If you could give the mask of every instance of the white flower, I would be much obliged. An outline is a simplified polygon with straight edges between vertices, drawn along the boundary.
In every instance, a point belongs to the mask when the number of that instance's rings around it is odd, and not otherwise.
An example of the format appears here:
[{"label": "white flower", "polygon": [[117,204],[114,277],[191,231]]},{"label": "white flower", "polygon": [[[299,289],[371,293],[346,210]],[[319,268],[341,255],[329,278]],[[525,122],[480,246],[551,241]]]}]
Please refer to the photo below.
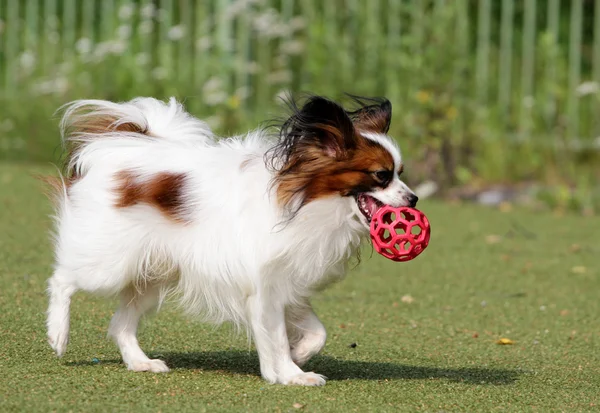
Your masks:
[{"label": "white flower", "polygon": [[80,54],[85,55],[89,53],[91,51],[92,47],[92,43],[90,39],[86,38],[81,38],[76,42],[75,47],[76,51]]},{"label": "white flower", "polygon": [[26,51],[21,54],[20,59],[20,64],[22,68],[26,71],[28,71],[32,69],[35,65],[36,61],[35,55],[31,52],[30,51]]},{"label": "white flower", "polygon": [[280,51],[288,55],[300,55],[304,50],[304,43],[298,40],[291,40],[289,41],[283,42],[280,46]]},{"label": "white flower", "polygon": [[167,78],[168,76],[168,71],[166,68],[162,67],[157,67],[153,69],[151,73],[153,78],[157,80],[162,80]]},{"label": "white flower", "polygon": [[208,117],[204,119],[211,129],[214,129],[219,128],[222,122],[220,117],[215,115],[215,116]]},{"label": "white flower", "polygon": [[292,78],[292,74],[290,71],[286,70],[279,70],[281,71],[272,72],[267,75],[267,82],[270,84],[281,84],[290,82]]},{"label": "white flower", "polygon": [[48,34],[47,39],[49,43],[54,45],[58,44],[60,40],[60,36],[58,32],[54,31],[53,31]]},{"label": "white flower", "polygon": [[68,89],[69,84],[67,78],[63,77],[59,77],[54,79],[43,81],[33,85],[32,89],[36,93],[41,95],[56,94],[64,94]]},{"label": "white flower", "polygon": [[121,41],[112,41],[114,42],[110,42],[110,50],[113,54],[118,55],[123,55],[123,54],[127,49],[127,45],[125,42]]},{"label": "white flower", "polygon": [[5,132],[10,132],[14,127],[15,126],[13,121],[10,119],[5,119],[4,121],[0,123],[0,130],[4,131]]},{"label": "white flower", "polygon": [[132,4],[128,3],[129,4],[124,4],[119,8],[118,15],[119,19],[123,20],[127,20],[131,18],[134,12],[134,7]]},{"label": "white flower", "polygon": [[532,108],[534,105],[535,101],[534,97],[529,95],[530,96],[527,96],[523,97],[523,106],[528,109]]},{"label": "white flower", "polygon": [[153,29],[153,22],[149,20],[145,20],[140,23],[138,27],[139,34],[146,35],[152,33]]},{"label": "white flower", "polygon": [[221,79],[217,77],[213,77],[208,80],[204,84],[202,89],[202,93],[203,99],[206,104],[210,106],[215,106],[220,104],[224,102],[228,99],[228,96],[223,89],[223,84]]},{"label": "white flower", "polygon": [[299,30],[304,28],[306,24],[304,17],[300,16],[296,16],[291,19],[288,23],[289,27],[293,31]]},{"label": "white flower", "polygon": [[135,58],[137,65],[142,66],[143,66],[147,65],[150,61],[150,57],[147,53],[141,52],[142,53],[138,53]]},{"label": "white flower", "polygon": [[210,49],[212,45],[212,41],[210,37],[206,36],[199,38],[196,42],[196,47],[198,51],[206,51]]},{"label": "white flower", "polygon": [[123,39],[127,39],[131,36],[131,32],[132,32],[131,26],[127,25],[122,25],[118,27],[117,32],[118,38]]},{"label": "white flower", "polygon": [[254,61],[250,61],[252,62],[247,62],[247,64],[245,66],[245,72],[249,74],[254,74],[258,73],[261,69],[260,65],[256,62]]},{"label": "white flower", "polygon": [[172,27],[171,27],[167,33],[167,38],[172,41],[176,41],[179,40],[183,38],[185,34],[185,26],[181,25],[177,25]]},{"label": "white flower", "polygon": [[576,88],[576,91],[579,96],[584,96],[598,93],[600,90],[600,84],[597,82],[589,81],[581,84]]},{"label": "white flower", "polygon": [[146,19],[151,19],[155,16],[156,12],[156,9],[153,3],[148,3],[141,8],[140,12],[142,17]]},{"label": "white flower", "polygon": [[250,95],[250,89],[246,86],[241,86],[240,88],[236,89],[235,94],[240,100],[244,100],[248,98]]}]

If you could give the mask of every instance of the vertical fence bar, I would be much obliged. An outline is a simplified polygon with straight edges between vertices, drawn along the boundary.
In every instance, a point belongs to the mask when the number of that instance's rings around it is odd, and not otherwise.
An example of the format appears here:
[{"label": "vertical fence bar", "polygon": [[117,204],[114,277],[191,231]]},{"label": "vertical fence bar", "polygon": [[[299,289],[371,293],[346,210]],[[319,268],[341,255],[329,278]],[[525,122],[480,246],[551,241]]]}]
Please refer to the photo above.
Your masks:
[{"label": "vertical fence bar", "polygon": [[[313,26],[318,14],[315,11],[315,7],[314,0],[303,0],[299,3],[301,6],[301,12],[304,18],[308,23],[306,27],[305,50],[303,57],[308,60],[308,56],[312,47],[317,41],[314,35]],[[312,85],[314,75],[311,70],[302,70],[301,84],[303,88],[310,89]],[[348,4],[348,9],[356,5],[354,0],[347,0],[353,2]],[[352,13],[351,17],[353,23],[355,20],[356,13]],[[304,61],[303,66],[307,68],[311,66]]]},{"label": "vertical fence bar", "polygon": [[567,128],[567,137],[571,142],[575,142],[579,137],[579,101],[576,89],[580,82],[581,68],[581,51],[582,29],[582,24],[583,0],[571,0],[571,7],[570,25],[569,36],[569,71],[567,110],[568,121]]},{"label": "vertical fence bar", "polygon": [[73,47],[75,43],[76,33],[76,4],[75,0],[62,0],[63,4],[62,25],[62,40],[61,44],[63,51],[63,56],[66,58],[73,54]]},{"label": "vertical fence bar", "polygon": [[154,17],[155,7],[153,0],[141,0],[139,7],[139,17],[137,29],[135,31],[140,38],[140,52],[143,58],[138,60],[137,64],[142,67],[137,78],[140,84],[146,81],[149,77],[149,73],[154,66],[154,50],[156,49],[154,44],[155,16]]},{"label": "vertical fence bar", "polygon": [[158,59],[158,63],[159,67],[165,70],[167,74],[167,80],[175,79],[174,70],[173,45],[169,37],[169,32],[172,26],[173,20],[173,4],[172,0],[161,0],[158,12],[159,21],[158,22],[159,29],[158,46],[159,50]]},{"label": "vertical fence bar", "polygon": [[455,65],[454,72],[454,92],[456,96],[454,105],[458,113],[454,126],[454,133],[462,139],[467,139],[465,132],[466,103],[467,98],[464,94],[467,88],[465,86],[465,76],[467,76],[467,72],[470,53],[469,40],[469,5],[465,2],[461,1],[447,7],[456,7],[456,40],[458,44],[458,61]]},{"label": "vertical fence bar", "polygon": [[92,45],[95,40],[95,32],[94,28],[95,20],[95,0],[81,0],[81,15],[82,23],[81,38],[85,38],[89,40]]},{"label": "vertical fence bar", "polygon": [[401,53],[402,42],[401,33],[401,9],[402,5],[400,0],[388,0],[387,9],[387,32],[386,41],[387,45],[384,51],[386,61],[385,74],[386,84],[388,87],[390,99],[395,103],[400,99],[400,83],[401,71],[399,56]]},{"label": "vertical fence bar", "polygon": [[498,100],[500,115],[500,119],[503,125],[507,121],[507,117],[510,112],[512,61],[512,56],[513,52],[512,47],[513,23],[514,15],[514,0],[502,0],[502,7],[501,22],[500,37],[499,73],[498,94]]},{"label": "vertical fence bar", "polygon": [[379,57],[381,34],[379,30],[379,0],[370,0],[369,2],[365,2],[362,10],[365,23],[365,32],[366,36],[361,40],[364,42],[363,51],[365,52],[364,59],[365,80],[368,79],[366,88],[374,93],[377,87],[377,80],[381,79],[378,72],[380,68]]},{"label": "vertical fence bar", "polygon": [[476,64],[476,91],[479,102],[487,107],[489,90],[488,86],[489,74],[490,39],[491,25],[490,26],[491,14],[491,0],[479,0],[479,4],[477,20],[477,41]]},{"label": "vertical fence bar", "polygon": [[100,3],[101,7],[100,20],[100,32],[99,41],[106,41],[112,38],[114,33],[114,26],[113,24],[115,19],[114,6],[114,0],[102,0]]},{"label": "vertical fence bar", "polygon": [[[258,67],[259,68],[258,75],[254,79],[256,104],[255,109],[255,117],[259,116],[261,110],[266,107],[271,103],[271,98],[270,93],[271,89],[268,80],[271,67],[271,38],[265,33],[259,33],[256,41],[257,48],[256,52]],[[264,9],[261,11],[266,12],[271,5],[271,1],[266,0]]]},{"label": "vertical fence bar", "polygon": [[560,0],[549,0],[547,14],[547,30],[551,39],[551,51],[550,55],[545,63],[545,74],[546,94],[544,99],[547,100],[546,121],[549,128],[554,128],[556,121],[556,96],[554,90],[557,74],[558,47],[559,27]]},{"label": "vertical fence bar", "polygon": [[325,33],[324,38],[325,42],[324,49],[329,57],[332,61],[332,64],[328,65],[324,70],[325,82],[323,83],[329,87],[337,83],[339,79],[336,73],[338,71],[339,63],[334,60],[340,55],[336,20],[339,15],[339,11],[335,1],[325,1],[323,4],[323,8],[324,22],[322,26]]},{"label": "vertical fence bar", "polygon": [[221,78],[223,87],[229,96],[231,93],[232,85],[231,78],[232,74],[231,53],[231,49],[232,33],[229,19],[227,19],[227,9],[229,0],[219,0],[214,4],[216,5],[215,14],[216,28],[215,26],[216,44],[216,50],[218,54],[218,63],[221,68],[219,72],[219,77]]},{"label": "vertical fence bar", "polygon": [[[593,50],[592,80],[596,83],[597,87],[600,85],[600,0],[595,0],[594,9],[594,27]],[[591,111],[591,119],[593,119],[592,130],[593,136],[595,137],[600,135],[600,100],[595,99],[590,109]]]},{"label": "vertical fence bar", "polygon": [[181,25],[183,32],[183,37],[178,40],[178,73],[177,77],[182,80],[184,84],[189,84],[192,80],[193,60],[193,54],[194,50],[193,43],[193,32],[192,7],[191,0],[180,0],[179,5],[179,24]]},{"label": "vertical fence bar", "polygon": [[193,84],[200,89],[206,80],[207,64],[208,56],[212,47],[210,43],[211,40],[208,35],[209,31],[208,25],[209,23],[209,12],[205,2],[197,1],[195,5],[195,24],[196,28],[195,37],[195,57],[193,79]]},{"label": "vertical fence bar", "polygon": [[[250,25],[249,16],[252,10],[252,4],[244,4],[245,9],[238,13],[236,17],[236,37],[235,79],[235,86],[236,92],[240,92],[246,95],[249,93],[250,88],[248,72],[248,61],[250,58],[250,51],[252,32]],[[247,96],[241,96],[241,105],[247,110]]]},{"label": "vertical fence bar", "polygon": [[37,56],[38,42],[40,38],[39,25],[39,0],[28,0],[26,3],[25,15],[26,29],[25,37],[26,35],[25,44],[26,49]]},{"label": "vertical fence bar", "polygon": [[5,51],[6,31],[6,19],[4,15],[5,6],[3,0],[0,0],[0,56],[2,57],[0,60],[0,96],[2,95],[2,91],[4,88],[4,84],[6,65]]},{"label": "vertical fence bar", "polygon": [[[424,19],[425,0],[422,0],[411,3],[412,12],[411,15],[411,34],[413,43],[412,46],[413,58],[418,59],[420,65],[422,65],[422,60],[421,55],[423,44],[424,32],[424,28],[422,23]],[[414,95],[421,86],[419,79],[411,79],[411,81],[408,90],[410,94]]]},{"label": "vertical fence bar", "polygon": [[20,29],[19,6],[20,2],[16,1],[9,1],[7,5],[6,19],[5,56],[6,61],[5,80],[5,89],[10,96],[16,89],[16,74],[18,73],[17,56],[21,45],[20,38]]},{"label": "vertical fence bar", "polygon": [[58,46],[56,43],[58,34],[56,25],[58,24],[57,7],[57,0],[45,0],[44,3],[43,19],[44,25],[43,32],[46,45],[43,49],[42,56],[43,61],[42,66],[45,70],[49,70],[48,68],[55,63]]},{"label": "vertical fence bar", "polygon": [[525,0],[525,7],[523,24],[522,53],[521,91],[520,105],[521,109],[519,126],[520,132],[524,133],[524,138],[528,139],[528,133],[531,123],[531,107],[533,100],[533,81],[535,57],[535,43],[536,21],[536,0]]}]

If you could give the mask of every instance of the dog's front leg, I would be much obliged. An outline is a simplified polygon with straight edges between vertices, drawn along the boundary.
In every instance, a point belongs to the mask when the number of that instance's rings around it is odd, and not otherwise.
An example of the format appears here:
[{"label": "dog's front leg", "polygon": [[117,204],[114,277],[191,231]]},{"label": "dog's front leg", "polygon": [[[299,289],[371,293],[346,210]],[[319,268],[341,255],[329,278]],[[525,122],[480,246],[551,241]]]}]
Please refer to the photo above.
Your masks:
[{"label": "dog's front leg", "polygon": [[292,360],[286,329],[284,305],[273,297],[255,295],[248,298],[247,308],[253,336],[258,353],[260,362],[261,374],[264,379],[272,383],[279,383],[287,385],[320,386],[325,384],[325,378],[321,375],[310,372],[303,372]]}]

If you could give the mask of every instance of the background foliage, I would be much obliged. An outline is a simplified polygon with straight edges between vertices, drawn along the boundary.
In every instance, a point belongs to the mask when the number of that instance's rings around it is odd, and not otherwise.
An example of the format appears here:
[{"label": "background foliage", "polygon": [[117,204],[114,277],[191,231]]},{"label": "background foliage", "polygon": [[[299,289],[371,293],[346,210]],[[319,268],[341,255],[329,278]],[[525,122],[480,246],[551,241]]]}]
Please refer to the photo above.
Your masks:
[{"label": "background foliage", "polygon": [[387,96],[394,105],[393,135],[399,140],[409,162],[408,177],[413,185],[427,179],[437,182],[444,191],[461,185],[479,189],[492,183],[535,182],[549,187],[543,194],[552,205],[591,212],[599,202],[600,160],[600,1],[472,0],[335,0],[323,2],[315,0],[0,0],[0,160],[54,161],[60,154],[56,109],[74,98],[129,99],[136,96],[178,97],[193,114],[204,118],[222,134],[241,133],[282,113],[278,98],[284,91],[309,92],[340,98],[346,93]]}]

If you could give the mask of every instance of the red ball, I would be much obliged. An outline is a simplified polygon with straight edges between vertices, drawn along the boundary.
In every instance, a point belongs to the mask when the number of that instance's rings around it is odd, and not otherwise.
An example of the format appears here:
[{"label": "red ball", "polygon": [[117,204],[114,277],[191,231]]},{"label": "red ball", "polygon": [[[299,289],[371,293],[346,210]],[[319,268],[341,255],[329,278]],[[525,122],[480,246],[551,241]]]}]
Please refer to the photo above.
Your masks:
[{"label": "red ball", "polygon": [[393,207],[386,205],[375,212],[371,220],[370,233],[374,248],[377,252],[385,257],[394,261],[408,261],[413,259],[423,252],[424,249],[428,246],[430,238],[430,225],[426,216],[420,211],[416,209],[407,207]]}]

